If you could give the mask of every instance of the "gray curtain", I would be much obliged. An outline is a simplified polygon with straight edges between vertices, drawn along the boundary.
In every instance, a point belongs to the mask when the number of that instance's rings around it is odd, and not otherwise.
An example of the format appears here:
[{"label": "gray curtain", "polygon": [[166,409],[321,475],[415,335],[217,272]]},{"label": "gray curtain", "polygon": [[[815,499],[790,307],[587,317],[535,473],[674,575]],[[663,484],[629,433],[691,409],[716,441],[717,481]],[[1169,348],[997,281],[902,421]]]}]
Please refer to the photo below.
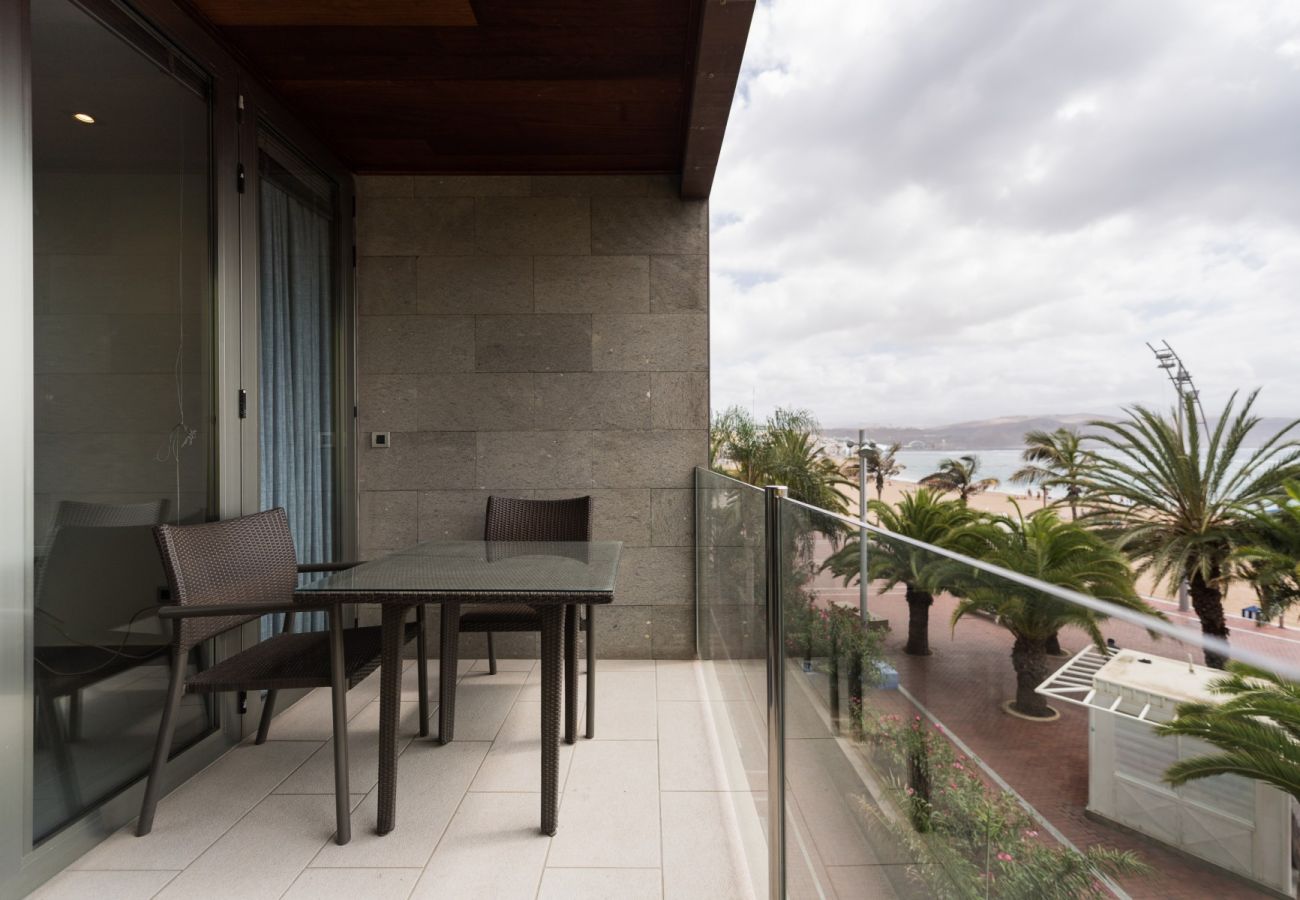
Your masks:
[{"label": "gray curtain", "polygon": [[[275,177],[276,167],[264,159],[260,190],[260,495],[262,508],[283,507],[287,513],[300,563],[330,561],[334,552],[333,346],[332,223],[329,205],[308,193],[289,176]],[[301,614],[298,629],[324,629],[325,613]],[[264,638],[280,625],[268,618],[261,624]]]}]

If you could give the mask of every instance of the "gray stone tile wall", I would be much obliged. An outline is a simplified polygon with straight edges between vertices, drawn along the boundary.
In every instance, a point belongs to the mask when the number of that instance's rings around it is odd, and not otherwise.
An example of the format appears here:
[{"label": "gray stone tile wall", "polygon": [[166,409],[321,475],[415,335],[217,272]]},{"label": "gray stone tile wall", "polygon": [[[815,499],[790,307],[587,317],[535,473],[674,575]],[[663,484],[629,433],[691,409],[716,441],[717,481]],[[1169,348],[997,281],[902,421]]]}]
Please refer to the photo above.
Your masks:
[{"label": "gray stone tile wall", "polygon": [[[596,537],[624,541],[625,553],[615,605],[598,611],[598,652],[611,657],[690,657],[694,647],[691,473],[707,460],[708,386],[708,224],[706,203],[677,200],[670,178],[631,176],[459,177],[367,176],[358,177],[360,555],[365,558],[421,540],[481,537],[485,500],[490,493],[542,498],[593,495]],[[497,646],[504,655],[534,655],[538,644],[532,635],[501,635]],[[370,448],[372,431],[392,432],[390,449]],[[463,653],[482,653],[480,636],[462,637]]]}]

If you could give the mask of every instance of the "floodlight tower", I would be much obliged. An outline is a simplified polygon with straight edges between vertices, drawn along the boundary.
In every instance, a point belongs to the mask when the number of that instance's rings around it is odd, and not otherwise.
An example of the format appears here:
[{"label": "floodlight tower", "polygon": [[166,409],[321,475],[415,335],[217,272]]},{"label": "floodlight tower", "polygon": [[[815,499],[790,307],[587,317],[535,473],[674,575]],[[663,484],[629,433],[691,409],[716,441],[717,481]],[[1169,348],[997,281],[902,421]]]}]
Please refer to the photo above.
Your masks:
[{"label": "floodlight tower", "polygon": [[[1208,430],[1208,421],[1197,389],[1190,373],[1179,356],[1166,339],[1161,341],[1161,347],[1157,347],[1148,342],[1147,346],[1154,354],[1158,367],[1166,373],[1178,396],[1178,402],[1175,410],[1176,420],[1181,435],[1184,424],[1183,417],[1191,399],[1193,420],[1190,424],[1192,428],[1199,428],[1203,422]],[[1190,610],[1189,586],[1186,577],[1179,582],[1179,610],[1184,613]],[[1200,422],[1195,421],[1198,411]]]},{"label": "floodlight tower", "polygon": [[[1153,353],[1156,359],[1158,368],[1164,371],[1178,396],[1179,400],[1176,410],[1177,421],[1182,427],[1184,412],[1188,399],[1192,400],[1200,416],[1200,422],[1208,426],[1208,421],[1200,400],[1199,391],[1195,386],[1191,375],[1183,362],[1167,340],[1162,340],[1161,347],[1157,347],[1148,342],[1147,346]],[[1195,420],[1191,426],[1199,427]]]}]

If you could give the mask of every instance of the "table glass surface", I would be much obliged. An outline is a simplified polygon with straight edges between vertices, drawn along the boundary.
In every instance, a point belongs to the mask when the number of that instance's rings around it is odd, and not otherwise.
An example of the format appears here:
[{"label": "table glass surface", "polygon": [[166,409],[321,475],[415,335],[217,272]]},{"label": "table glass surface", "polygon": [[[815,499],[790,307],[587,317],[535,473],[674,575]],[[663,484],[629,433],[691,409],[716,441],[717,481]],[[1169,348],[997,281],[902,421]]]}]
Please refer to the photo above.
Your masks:
[{"label": "table glass surface", "polygon": [[479,592],[576,594],[613,592],[622,545],[618,542],[525,542],[435,541],[423,543],[321,578],[298,589],[299,594],[340,592],[349,593],[472,593]]}]

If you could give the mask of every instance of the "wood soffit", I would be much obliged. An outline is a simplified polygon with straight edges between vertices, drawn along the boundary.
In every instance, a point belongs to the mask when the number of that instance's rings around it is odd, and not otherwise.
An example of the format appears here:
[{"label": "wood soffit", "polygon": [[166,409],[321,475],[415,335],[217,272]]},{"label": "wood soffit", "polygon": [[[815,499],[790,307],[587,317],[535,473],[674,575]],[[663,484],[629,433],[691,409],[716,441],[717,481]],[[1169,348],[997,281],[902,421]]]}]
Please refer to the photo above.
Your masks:
[{"label": "wood soffit", "polygon": [[357,173],[516,174],[569,173],[680,173],[683,197],[706,197],[711,186],[754,7],[754,0],[261,0],[188,0],[188,5],[236,50],[248,66],[348,165]]}]

